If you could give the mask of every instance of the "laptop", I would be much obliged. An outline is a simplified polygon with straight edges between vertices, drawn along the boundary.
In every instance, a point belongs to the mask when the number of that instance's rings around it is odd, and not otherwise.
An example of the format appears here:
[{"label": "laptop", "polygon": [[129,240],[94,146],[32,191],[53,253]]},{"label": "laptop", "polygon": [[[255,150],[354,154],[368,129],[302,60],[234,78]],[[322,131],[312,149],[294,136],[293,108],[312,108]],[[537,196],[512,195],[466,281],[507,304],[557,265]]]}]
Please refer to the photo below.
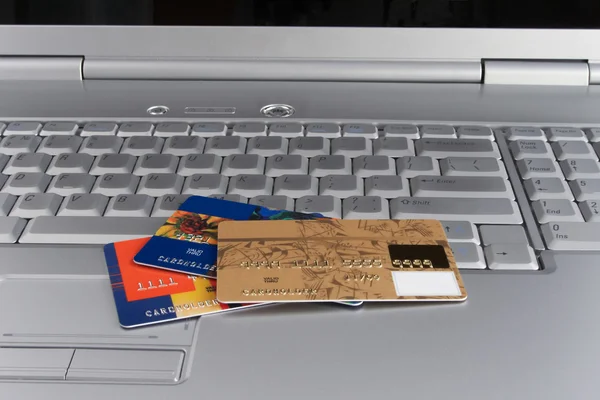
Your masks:
[{"label": "laptop", "polygon": [[[582,399],[595,397],[600,353],[597,288],[600,277],[600,163],[600,34],[597,21],[598,5],[565,2],[561,8],[489,1],[310,1],[230,0],[210,3],[187,1],[19,1],[6,2],[0,22],[0,398],[6,399],[294,399]],[[279,305],[135,329],[120,328],[102,251],[104,243],[148,236],[191,194],[352,219],[433,218],[442,221],[470,296],[462,304],[369,304],[356,308],[331,304]]]}]

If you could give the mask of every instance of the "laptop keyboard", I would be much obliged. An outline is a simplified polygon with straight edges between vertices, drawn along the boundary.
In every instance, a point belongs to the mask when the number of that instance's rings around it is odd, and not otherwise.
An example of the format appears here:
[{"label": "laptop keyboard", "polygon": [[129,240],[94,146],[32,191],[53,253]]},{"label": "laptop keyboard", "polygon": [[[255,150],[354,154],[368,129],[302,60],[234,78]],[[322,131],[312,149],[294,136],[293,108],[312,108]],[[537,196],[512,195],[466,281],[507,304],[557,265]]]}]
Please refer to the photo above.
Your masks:
[{"label": "laptop keyboard", "polygon": [[461,269],[539,269],[534,249],[593,250],[600,241],[600,234],[593,223],[600,221],[600,129],[519,127],[495,129],[481,126],[416,125],[318,124],[277,123],[270,125],[252,122],[230,126],[214,122],[191,125],[175,122],[154,124],[98,122],[81,125],[71,122],[15,122],[0,124],[1,136],[0,149],[0,243],[42,243],[99,244],[151,234],[189,195],[202,195],[282,209],[319,213],[341,219],[434,218],[442,221],[458,263]]}]

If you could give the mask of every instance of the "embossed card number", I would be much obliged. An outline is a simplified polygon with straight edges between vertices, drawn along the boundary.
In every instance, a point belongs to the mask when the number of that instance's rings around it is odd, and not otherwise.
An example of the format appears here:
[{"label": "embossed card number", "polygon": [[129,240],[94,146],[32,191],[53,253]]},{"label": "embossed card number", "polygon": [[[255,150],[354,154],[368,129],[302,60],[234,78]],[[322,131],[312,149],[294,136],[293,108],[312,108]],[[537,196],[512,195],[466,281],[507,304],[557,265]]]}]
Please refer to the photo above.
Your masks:
[{"label": "embossed card number", "polygon": [[279,302],[361,300],[366,301],[462,301],[467,295],[441,223],[433,220],[302,220],[298,221],[226,221],[221,223],[219,230],[217,272],[219,279],[218,300],[224,302]]}]

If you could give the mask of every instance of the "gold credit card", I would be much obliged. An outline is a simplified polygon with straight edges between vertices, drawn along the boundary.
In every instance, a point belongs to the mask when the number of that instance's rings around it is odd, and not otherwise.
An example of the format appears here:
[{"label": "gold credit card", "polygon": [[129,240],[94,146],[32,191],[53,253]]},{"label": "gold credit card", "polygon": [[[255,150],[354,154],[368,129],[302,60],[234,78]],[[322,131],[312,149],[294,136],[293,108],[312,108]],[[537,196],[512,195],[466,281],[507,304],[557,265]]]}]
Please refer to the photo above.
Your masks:
[{"label": "gold credit card", "polygon": [[433,220],[331,220],[226,221],[219,224],[217,269],[218,283],[217,299],[223,303],[290,302],[356,300],[370,301],[465,301],[467,294],[440,221]]}]

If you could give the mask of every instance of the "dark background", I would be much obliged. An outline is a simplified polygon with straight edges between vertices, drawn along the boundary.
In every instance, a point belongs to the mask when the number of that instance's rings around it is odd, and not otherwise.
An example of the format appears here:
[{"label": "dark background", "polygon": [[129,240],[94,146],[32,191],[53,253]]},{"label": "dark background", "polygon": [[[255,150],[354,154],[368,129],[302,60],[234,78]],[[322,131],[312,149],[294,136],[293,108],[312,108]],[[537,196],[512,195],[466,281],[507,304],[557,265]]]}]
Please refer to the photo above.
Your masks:
[{"label": "dark background", "polygon": [[85,25],[156,25],[281,26],[317,26],[460,27],[533,28],[600,28],[600,0],[376,0],[146,0],[0,0],[0,24]]}]

